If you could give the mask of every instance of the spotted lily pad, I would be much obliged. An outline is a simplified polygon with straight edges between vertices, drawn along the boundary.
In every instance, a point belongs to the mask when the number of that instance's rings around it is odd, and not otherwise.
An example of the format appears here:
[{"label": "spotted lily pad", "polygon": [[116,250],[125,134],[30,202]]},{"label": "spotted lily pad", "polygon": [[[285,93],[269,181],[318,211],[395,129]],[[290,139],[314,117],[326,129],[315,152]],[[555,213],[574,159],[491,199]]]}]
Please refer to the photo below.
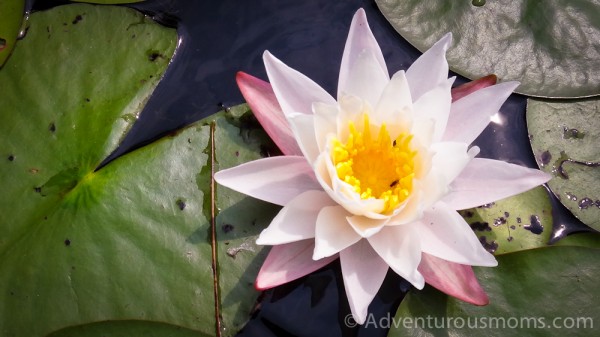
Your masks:
[{"label": "spotted lily pad", "polygon": [[16,42],[20,29],[24,14],[24,0],[8,0],[0,2],[0,67],[2,66],[12,51]]},{"label": "spotted lily pad", "polygon": [[[225,336],[234,334],[249,316],[257,294],[251,285],[261,259],[261,249],[252,245],[254,236],[277,211],[276,207],[213,187],[210,172],[269,154],[272,145],[244,105],[236,107],[174,133],[98,168],[99,164],[114,150],[134,122],[168,65],[177,43],[176,31],[158,25],[134,10],[118,7],[79,4],[62,6],[31,15],[29,31],[0,72],[0,179],[3,191],[0,195],[0,295],[0,336],[97,335],[103,331],[115,335],[137,335],[154,328],[169,336],[214,335],[218,326]],[[210,220],[221,210],[217,217],[218,229]],[[236,207],[248,212],[235,213]]]},{"label": "spotted lily pad", "polygon": [[593,248],[579,247],[552,247],[536,249],[498,256],[499,266],[494,268],[474,268],[477,275],[490,299],[490,304],[480,307],[456,300],[428,286],[422,291],[411,291],[401,304],[393,320],[389,319],[391,328],[389,335],[394,337],[403,336],[563,336],[567,330],[580,335],[593,335],[600,317],[600,309],[595,301],[591,300],[600,292],[600,266],[597,262],[600,244]]},{"label": "spotted lily pad", "polygon": [[541,169],[553,175],[548,185],[561,202],[577,217],[591,227],[600,231],[600,102],[597,98],[579,101],[552,101],[529,99],[527,110],[527,124],[534,154]]},{"label": "spotted lily pad", "polygon": [[450,68],[460,74],[472,79],[494,73],[502,80],[519,80],[521,84],[517,91],[531,96],[550,97],[582,97],[600,94],[600,39],[600,0],[568,0],[546,1],[531,0],[455,1],[421,0],[376,0],[381,11],[399,33],[422,52],[427,49],[447,32],[453,32],[454,43],[448,52]]},{"label": "spotted lily pad", "polygon": [[475,208],[459,211],[475,232],[486,249],[496,255],[540,247],[547,245],[552,231],[552,211],[550,200],[546,191],[543,187],[538,187],[527,192]]}]

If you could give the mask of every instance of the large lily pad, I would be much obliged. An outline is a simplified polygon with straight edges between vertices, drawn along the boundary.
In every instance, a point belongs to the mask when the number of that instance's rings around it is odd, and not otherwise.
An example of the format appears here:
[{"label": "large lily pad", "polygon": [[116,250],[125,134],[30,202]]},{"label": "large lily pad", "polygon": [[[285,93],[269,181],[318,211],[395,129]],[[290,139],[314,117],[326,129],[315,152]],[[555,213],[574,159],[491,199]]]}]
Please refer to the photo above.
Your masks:
[{"label": "large lily pad", "polygon": [[541,169],[554,175],[548,184],[557,197],[574,215],[593,228],[600,230],[600,102],[597,98],[580,101],[550,101],[529,99],[527,110],[527,125],[534,154]]},{"label": "large lily pad", "polygon": [[[0,180],[4,188],[0,198],[0,295],[0,335],[5,336],[44,336],[55,331],[57,336],[73,334],[95,336],[101,331],[133,335],[155,327],[166,334],[188,336],[191,330],[200,335],[214,335],[217,323],[231,336],[248,316],[257,294],[249,284],[259,265],[258,249],[239,250],[236,255],[226,247],[241,247],[241,241],[249,241],[259,228],[277,208],[254,200],[251,204],[229,191],[215,192],[226,197],[223,201],[211,198],[211,171],[261,157],[261,151],[272,147],[262,130],[245,127],[251,118],[245,105],[216,115],[97,168],[104,158],[113,151],[137,117],[168,64],[177,42],[175,31],[155,24],[137,12],[126,8],[84,5],[68,5],[32,15],[28,33],[0,73],[0,99],[2,106],[0,117]],[[223,232],[212,237],[211,212],[223,209],[219,219]],[[232,219],[225,217],[229,206],[253,209]],[[214,258],[213,247],[224,257]],[[221,317],[215,314],[216,308],[222,308]],[[225,226],[225,221],[236,227],[232,230]],[[215,288],[220,289],[220,297],[215,297]],[[213,278],[215,267],[220,278]]]},{"label": "large lily pad", "polygon": [[494,268],[475,268],[475,271],[490,299],[490,305],[478,307],[449,297],[430,287],[426,287],[423,291],[413,291],[407,295],[401,304],[392,323],[397,325],[390,330],[389,336],[563,336],[568,329],[570,334],[585,336],[593,335],[600,316],[600,310],[596,301],[592,300],[600,291],[600,266],[597,262],[600,245],[594,248],[574,247],[557,247],[536,249],[498,256],[499,266]]},{"label": "large lily pad", "polygon": [[534,248],[542,247],[547,245],[552,231],[552,207],[546,190],[542,187],[538,187],[524,193],[475,208],[459,212],[470,225],[486,249],[497,255]]},{"label": "large lily pad", "polygon": [[9,0],[0,2],[0,68],[9,56],[13,49],[19,33],[24,14],[24,7],[25,3],[24,0]]},{"label": "large lily pad", "polygon": [[544,1],[533,0],[455,1],[421,0],[376,0],[378,6],[397,31],[412,44],[423,52],[447,32],[453,32],[454,42],[448,53],[450,68],[460,74],[472,79],[494,73],[502,80],[519,80],[521,84],[517,91],[531,96],[552,97],[582,97],[600,94],[600,39],[600,2],[596,0],[566,0]]}]

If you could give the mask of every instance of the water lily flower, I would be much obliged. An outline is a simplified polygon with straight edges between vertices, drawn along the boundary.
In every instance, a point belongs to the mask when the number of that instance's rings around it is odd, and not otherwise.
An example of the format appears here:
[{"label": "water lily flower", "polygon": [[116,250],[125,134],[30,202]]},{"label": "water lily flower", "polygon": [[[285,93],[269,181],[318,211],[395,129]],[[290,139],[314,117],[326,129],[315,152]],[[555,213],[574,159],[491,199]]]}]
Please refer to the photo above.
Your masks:
[{"label": "water lily flower", "polygon": [[390,78],[382,53],[368,25],[365,13],[361,8],[354,16],[341,62],[337,100],[309,78],[286,65],[266,51],[263,56],[270,84],[241,73],[237,75],[240,88],[260,122],[285,155],[260,159],[218,172],[214,177],[220,184],[256,198],[284,206],[259,237],[256,243],[273,246],[257,278],[256,288],[266,289],[301,277],[339,258],[346,292],[354,319],[360,324],[364,323],[369,305],[380,287],[389,268],[421,290],[426,282],[450,294],[475,304],[487,304],[487,297],[477,281],[470,266],[496,266],[496,258],[483,248],[476,236],[457,210],[471,208],[526,191],[549,180],[550,176],[540,171],[496,160],[476,158],[479,148],[470,145],[486,126],[518,83],[510,82],[488,86],[489,78],[456,92],[453,100],[445,53],[451,43],[451,34],[446,35],[426,52],[406,71],[400,70]]}]

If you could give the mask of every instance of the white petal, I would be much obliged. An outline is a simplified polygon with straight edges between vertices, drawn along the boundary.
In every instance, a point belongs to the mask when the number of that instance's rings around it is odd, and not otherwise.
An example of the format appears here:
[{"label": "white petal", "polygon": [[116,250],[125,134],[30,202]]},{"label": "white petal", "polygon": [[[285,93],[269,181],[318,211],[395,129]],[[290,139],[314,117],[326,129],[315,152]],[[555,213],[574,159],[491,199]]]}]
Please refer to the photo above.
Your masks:
[{"label": "white petal", "polygon": [[493,255],[485,250],[470,227],[458,213],[442,202],[438,202],[429,210],[425,212],[424,216],[419,222],[415,223],[420,237],[422,250],[425,253],[441,258],[445,260],[462,264],[478,266],[496,266],[497,262]]},{"label": "white petal", "polygon": [[406,226],[386,226],[378,233],[372,236],[367,239],[373,248],[382,259],[399,275],[408,281],[414,286],[419,289],[424,288],[424,278],[417,270],[422,255],[419,237],[411,224]]},{"label": "white petal", "polygon": [[325,192],[312,190],[300,194],[283,207],[267,228],[262,231],[256,242],[258,245],[278,245],[315,237],[315,229],[318,214],[323,207],[336,205],[335,203]]},{"label": "white petal", "polygon": [[453,182],[451,186],[451,190],[442,200],[446,203],[453,209],[457,210],[475,207],[521,193],[544,183],[551,179],[552,176],[539,170],[529,168],[496,160],[479,158],[475,158],[469,163],[461,173]]},{"label": "white petal", "polygon": [[414,121],[415,125],[421,121],[425,121],[434,120],[433,141],[435,142],[439,141],[442,137],[446,128],[452,100],[451,95],[451,86],[455,78],[444,81],[442,84],[425,93],[413,104]]},{"label": "white petal", "polygon": [[313,190],[322,190],[321,186],[315,178],[314,171],[304,157],[296,156],[280,156],[278,157],[271,157],[245,163],[238,166],[217,172],[214,177],[219,184],[255,198],[280,205],[285,205],[298,195],[306,191]]},{"label": "white petal", "polygon": [[432,169],[440,173],[444,178],[443,184],[449,185],[462,171],[471,160],[466,143],[450,142],[440,142],[432,145],[431,148],[435,153],[432,159]]},{"label": "white petal", "polygon": [[312,114],[312,104],[315,102],[321,102],[329,104],[336,104],[335,99],[316,83],[301,73],[289,67],[275,57],[266,50],[263,57],[268,77],[277,98],[285,115],[295,112],[308,114]]},{"label": "white petal", "polygon": [[367,103],[357,96],[349,95],[342,95],[339,99],[340,112],[337,118],[337,138],[342,142],[346,142],[349,134],[349,123],[351,122],[358,127],[362,126],[363,120],[363,113],[370,113]]},{"label": "white petal", "polygon": [[445,54],[452,40],[452,36],[449,32],[437,42],[413,63],[406,72],[406,76],[410,86],[413,101],[418,100],[423,94],[440,85],[448,79],[448,64],[445,57]]},{"label": "white petal", "polygon": [[300,113],[292,113],[286,116],[300,148],[303,154],[312,166],[320,152],[315,135],[315,121],[314,116]]},{"label": "white petal", "polygon": [[366,240],[362,240],[357,243],[345,249],[340,252],[340,260],[344,284],[353,317],[358,324],[363,324],[367,316],[368,307],[377,293],[383,282],[389,268],[387,264],[379,257]]},{"label": "white petal", "polygon": [[348,75],[348,79],[338,96],[339,97],[346,95],[353,95],[359,97],[367,102],[373,107],[377,104],[385,87],[389,81],[389,74],[381,69],[375,56],[371,51],[365,50],[360,52],[354,63],[351,67]]},{"label": "white petal", "polygon": [[378,125],[385,123],[389,127],[391,139],[395,139],[400,132],[405,132],[411,129],[412,121],[412,99],[410,93],[410,89],[404,71],[398,71],[392,78],[386,86],[375,108],[373,118]]},{"label": "white petal", "polygon": [[485,128],[489,124],[491,116],[498,112],[502,105],[512,92],[519,84],[519,82],[506,82],[478,90],[463,98],[453,103],[451,109],[445,134],[442,139],[450,141],[455,141],[464,142],[470,144]]},{"label": "white petal", "polygon": [[363,216],[353,216],[347,218],[348,222],[356,232],[359,235],[364,238],[367,238],[379,232],[383,227],[389,220],[389,218],[385,219],[373,219]]},{"label": "white petal", "polygon": [[319,213],[316,222],[315,241],[315,249],[313,255],[313,259],[317,260],[337,253],[358,241],[361,237],[352,229],[347,220],[348,212],[343,208],[339,206],[324,207]]},{"label": "white petal", "polygon": [[418,182],[415,181],[413,187],[413,191],[410,197],[407,199],[405,204],[400,211],[392,217],[388,223],[389,226],[397,225],[401,225],[408,224],[418,219],[422,216],[423,210],[423,198],[425,189],[415,188],[415,186]]},{"label": "white petal", "polygon": [[421,147],[428,148],[430,147],[434,139],[434,135],[436,127],[435,119],[431,118],[427,118],[416,116],[414,116],[411,131],[414,137],[412,142],[416,141]]},{"label": "white petal", "polygon": [[389,76],[383,55],[379,46],[369,27],[364,9],[360,8],[356,13],[353,18],[343,54],[340,70],[338,85],[338,92],[337,97],[340,98],[342,92],[347,92],[348,83],[352,80],[350,75],[359,55],[364,51],[368,51],[374,58],[379,68],[378,73],[384,73],[389,81]]},{"label": "white petal", "polygon": [[314,122],[315,129],[314,131],[318,147],[320,152],[325,151],[325,150],[329,134],[337,135],[337,118],[339,114],[339,109],[337,105],[330,105],[322,103],[314,103],[313,108],[315,123]]}]

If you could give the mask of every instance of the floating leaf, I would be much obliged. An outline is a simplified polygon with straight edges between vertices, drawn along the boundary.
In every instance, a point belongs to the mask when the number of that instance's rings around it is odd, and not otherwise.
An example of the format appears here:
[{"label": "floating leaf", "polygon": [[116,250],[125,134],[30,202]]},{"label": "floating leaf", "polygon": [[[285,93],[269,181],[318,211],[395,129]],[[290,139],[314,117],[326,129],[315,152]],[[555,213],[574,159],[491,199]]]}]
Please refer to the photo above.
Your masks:
[{"label": "floating leaf", "polygon": [[554,175],[548,184],[550,188],[561,202],[578,218],[591,227],[600,231],[600,99],[591,99],[579,101],[550,101],[529,99],[527,110],[527,124],[534,154],[541,169]]},{"label": "floating leaf", "polygon": [[[98,169],[98,165],[113,151],[137,117],[167,66],[177,41],[176,31],[159,26],[132,9],[79,4],[59,7],[32,15],[29,32],[0,73],[0,100],[4,103],[0,119],[0,180],[4,185],[0,198],[0,295],[0,335],[5,336],[45,336],[54,331],[56,336],[106,333],[138,336],[151,327],[170,335],[190,334],[214,335],[218,324],[226,335],[233,335],[249,315],[257,294],[251,284],[262,257],[252,238],[277,210],[273,205],[243,198],[211,184],[211,171],[219,167],[232,166],[268,154],[274,146],[257,126],[245,105],[213,116],[121,157]],[[211,226],[211,214],[218,209],[222,210],[217,219],[220,229]],[[222,197],[211,204],[213,193]],[[214,313],[222,307],[221,316]],[[212,239],[213,227],[217,235]]]},{"label": "floating leaf", "polygon": [[[240,330],[249,318],[258,294],[254,287],[254,281],[268,250],[262,246],[254,244],[261,231],[268,226],[281,207],[254,199],[230,189],[217,185],[216,205],[220,211],[216,220],[216,246],[219,274],[219,288],[221,295],[222,332],[226,335],[231,335]],[[227,109],[226,118],[215,119],[215,151],[216,171],[224,169],[257,159],[260,155],[265,156],[280,153],[245,105]]]},{"label": "floating leaf", "polygon": [[1,68],[12,51],[16,42],[21,26],[23,20],[25,0],[6,0],[4,1],[0,1],[0,66]]},{"label": "floating leaf", "polygon": [[528,0],[474,1],[400,0],[376,0],[377,4],[385,16],[399,33],[422,52],[427,49],[447,32],[453,32],[454,43],[448,52],[450,68],[460,74],[472,79],[495,73],[502,81],[513,80],[522,81],[517,91],[528,95],[546,97],[580,97],[600,94],[600,38],[600,2],[596,0],[568,0],[546,1]]},{"label": "floating leaf", "polygon": [[594,299],[600,291],[600,264],[596,263],[600,247],[596,244],[595,248],[571,247],[556,247],[536,249],[498,256],[499,266],[494,268],[473,268],[490,298],[490,304],[482,307],[474,306],[449,297],[430,287],[426,287],[423,291],[411,291],[402,302],[393,320],[389,323],[392,328],[388,336],[563,336],[566,330],[585,335],[593,335],[600,316],[600,309]]},{"label": "floating leaf", "polygon": [[552,207],[546,190],[541,186],[524,193],[489,204],[472,209],[460,211],[461,214],[473,229],[486,249],[496,255],[540,247],[547,245],[552,231]]}]

